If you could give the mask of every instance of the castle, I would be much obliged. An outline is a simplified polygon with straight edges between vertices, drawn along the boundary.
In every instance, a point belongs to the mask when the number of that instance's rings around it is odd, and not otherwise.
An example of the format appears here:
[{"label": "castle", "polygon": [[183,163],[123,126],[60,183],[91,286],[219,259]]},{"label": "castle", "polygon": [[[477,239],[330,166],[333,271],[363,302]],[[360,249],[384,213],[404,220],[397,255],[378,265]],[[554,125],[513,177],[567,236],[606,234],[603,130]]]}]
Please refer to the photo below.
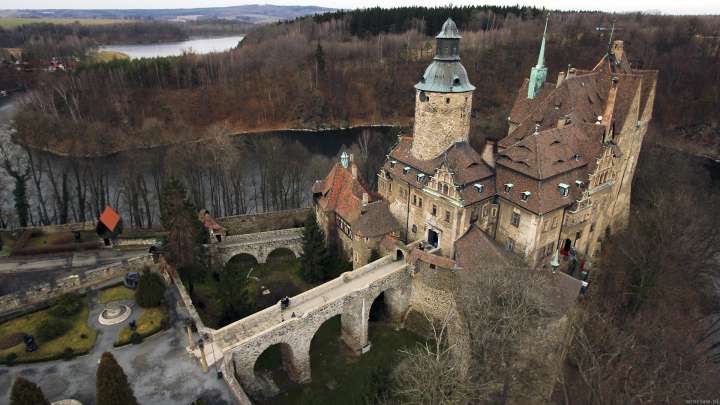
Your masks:
[{"label": "castle", "polygon": [[555,252],[576,254],[590,259],[598,254],[606,235],[626,226],[630,213],[631,185],[642,143],[651,118],[658,71],[632,69],[620,40],[612,41],[607,52],[591,70],[571,68],[558,74],[556,83],[548,83],[544,59],[547,25],[541,41],[538,61],[521,87],[508,118],[509,128],[506,136],[498,141],[487,140],[484,149],[478,153],[469,143],[472,98],[474,89],[460,60],[460,33],[455,23],[448,18],[437,38],[436,55],[415,87],[415,116],[412,136],[401,136],[378,174],[378,192],[371,191],[357,175],[357,168],[350,155],[344,154],[325,179],[314,184],[313,193],[317,217],[330,242],[339,246],[356,268],[368,262],[374,251],[388,251],[382,248],[396,240],[407,242],[422,240],[449,261],[442,266],[466,267],[489,261],[489,255],[502,260],[507,256],[520,256],[529,267],[547,266]]}]

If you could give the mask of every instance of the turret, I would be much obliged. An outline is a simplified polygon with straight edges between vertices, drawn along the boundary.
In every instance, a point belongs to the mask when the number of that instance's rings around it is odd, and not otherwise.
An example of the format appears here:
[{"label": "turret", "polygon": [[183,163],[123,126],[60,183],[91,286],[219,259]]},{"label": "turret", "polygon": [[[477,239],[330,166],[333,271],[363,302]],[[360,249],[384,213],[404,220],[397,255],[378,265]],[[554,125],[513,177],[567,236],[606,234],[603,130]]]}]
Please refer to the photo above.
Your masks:
[{"label": "turret", "polygon": [[547,28],[549,16],[548,15],[543,33],[540,50],[538,57],[537,65],[532,67],[528,85],[528,99],[534,99],[537,95],[542,87],[547,77],[547,69],[544,64],[544,57],[546,37]]},{"label": "turret", "polygon": [[460,36],[457,26],[451,19],[447,19],[437,37],[437,45],[436,54],[431,64],[427,67],[420,80],[416,85],[416,100],[413,142],[411,150],[413,157],[422,160],[430,160],[440,155],[456,142],[468,141],[472,100],[472,93],[475,88],[469,81],[466,70],[460,62],[459,49]]}]

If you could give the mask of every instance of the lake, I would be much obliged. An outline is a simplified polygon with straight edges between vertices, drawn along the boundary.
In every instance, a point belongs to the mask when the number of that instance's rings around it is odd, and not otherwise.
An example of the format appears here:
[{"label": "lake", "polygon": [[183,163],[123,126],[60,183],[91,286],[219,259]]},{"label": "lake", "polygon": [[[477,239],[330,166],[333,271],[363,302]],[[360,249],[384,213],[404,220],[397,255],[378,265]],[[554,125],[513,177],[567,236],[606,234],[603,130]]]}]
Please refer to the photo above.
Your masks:
[{"label": "lake", "polygon": [[120,52],[126,54],[132,59],[173,56],[180,55],[184,52],[189,51],[200,54],[225,51],[236,47],[244,38],[244,36],[229,36],[227,37],[203,38],[197,38],[179,42],[174,42],[150,44],[139,44],[117,45],[101,46],[98,51],[109,51]]}]

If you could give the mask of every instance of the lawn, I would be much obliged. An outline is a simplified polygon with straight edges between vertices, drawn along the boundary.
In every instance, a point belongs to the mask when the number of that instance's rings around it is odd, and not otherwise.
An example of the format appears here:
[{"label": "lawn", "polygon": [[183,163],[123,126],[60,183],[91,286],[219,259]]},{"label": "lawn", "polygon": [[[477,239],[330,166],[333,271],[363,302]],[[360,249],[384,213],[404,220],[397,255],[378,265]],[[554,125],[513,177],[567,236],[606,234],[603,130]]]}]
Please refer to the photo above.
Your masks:
[{"label": "lawn", "polygon": [[63,25],[77,23],[81,25],[90,25],[113,24],[130,22],[128,20],[112,19],[84,19],[62,18],[0,18],[0,27],[5,28],[14,28],[21,25],[44,23],[49,23]]},{"label": "lawn", "polygon": [[123,285],[119,285],[114,287],[104,289],[100,291],[99,298],[99,303],[105,304],[112,301],[125,300],[134,300],[135,290],[127,288]]},{"label": "lawn", "polygon": [[[137,326],[137,332],[144,338],[159,332],[166,324],[169,317],[168,311],[165,306],[160,306],[158,307],[143,309],[136,322]],[[117,346],[121,346],[130,343],[132,332],[129,326],[126,326],[122,328],[114,345]]]},{"label": "lawn", "polygon": [[273,347],[262,355],[255,366],[255,370],[272,370],[273,377],[282,392],[275,397],[258,403],[263,404],[353,404],[364,405],[368,403],[375,403],[376,396],[388,387],[389,374],[402,358],[398,350],[411,347],[418,343],[424,342],[420,337],[406,330],[395,331],[389,324],[371,322],[369,332],[372,349],[358,358],[350,353],[340,339],[341,317],[337,316],[325,323],[316,334],[311,345],[311,358],[312,380],[309,384],[300,385],[290,382],[281,367],[281,353]]},{"label": "lawn", "polygon": [[[97,332],[87,324],[89,310],[86,304],[80,312],[68,320],[72,322],[72,327],[68,333],[47,342],[38,342],[38,350],[31,353],[26,352],[24,343],[20,343],[0,351],[0,359],[4,361],[10,353],[15,353],[17,357],[16,362],[32,362],[56,359],[60,357],[66,348],[71,348],[75,354],[88,352],[95,344]],[[8,337],[19,332],[36,336],[38,326],[44,321],[50,319],[49,308],[29,314],[0,324],[0,342]]]}]

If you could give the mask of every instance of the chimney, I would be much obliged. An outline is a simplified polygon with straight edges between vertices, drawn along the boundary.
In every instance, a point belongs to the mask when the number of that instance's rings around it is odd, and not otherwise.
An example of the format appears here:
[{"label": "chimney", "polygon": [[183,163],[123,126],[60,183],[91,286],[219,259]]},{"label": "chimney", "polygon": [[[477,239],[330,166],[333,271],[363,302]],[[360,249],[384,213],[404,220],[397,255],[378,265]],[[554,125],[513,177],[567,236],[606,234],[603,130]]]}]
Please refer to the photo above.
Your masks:
[{"label": "chimney", "polygon": [[494,159],[496,141],[492,139],[486,139],[486,140],[481,156],[482,160],[489,166],[495,168],[495,157]]},{"label": "chimney", "polygon": [[566,72],[560,71],[558,75],[556,86],[556,88],[560,87],[560,86],[565,79]]},{"label": "chimney", "polygon": [[624,52],[624,42],[621,40],[614,40],[612,46],[612,52],[614,55],[616,60],[618,61],[622,59]]},{"label": "chimney", "polygon": [[351,172],[353,180],[358,178],[357,167],[357,166],[353,161],[350,165]]},{"label": "chimney", "polygon": [[575,76],[576,74],[576,69],[574,68],[569,68],[566,78],[568,78],[568,79]]},{"label": "chimney", "polygon": [[362,194],[362,202],[363,206],[366,206],[369,202],[369,194],[365,192],[365,193]]}]

